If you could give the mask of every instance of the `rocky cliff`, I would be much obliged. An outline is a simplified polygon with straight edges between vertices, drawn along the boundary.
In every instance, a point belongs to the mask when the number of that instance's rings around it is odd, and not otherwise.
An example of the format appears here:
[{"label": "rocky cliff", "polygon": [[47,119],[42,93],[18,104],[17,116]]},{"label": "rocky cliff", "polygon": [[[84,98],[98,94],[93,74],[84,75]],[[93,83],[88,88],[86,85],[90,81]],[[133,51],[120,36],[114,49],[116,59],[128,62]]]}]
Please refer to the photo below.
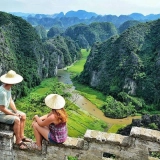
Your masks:
[{"label": "rocky cliff", "polygon": [[[45,78],[54,76],[56,73],[56,71],[59,66],[63,67],[74,62],[76,59],[80,57],[80,52],[78,46],[69,40],[61,38],[55,38],[50,44],[49,48],[47,44],[50,42],[42,42],[42,41],[34,28],[26,21],[19,17],[14,16],[10,14],[4,12],[0,12],[0,57],[1,55],[0,62],[0,75],[5,73],[11,69],[22,75],[24,77],[24,81],[18,86],[20,87],[16,89],[17,91],[16,96],[26,95],[28,91],[28,88],[31,88],[37,85]],[[61,46],[65,44],[65,46]]]}]

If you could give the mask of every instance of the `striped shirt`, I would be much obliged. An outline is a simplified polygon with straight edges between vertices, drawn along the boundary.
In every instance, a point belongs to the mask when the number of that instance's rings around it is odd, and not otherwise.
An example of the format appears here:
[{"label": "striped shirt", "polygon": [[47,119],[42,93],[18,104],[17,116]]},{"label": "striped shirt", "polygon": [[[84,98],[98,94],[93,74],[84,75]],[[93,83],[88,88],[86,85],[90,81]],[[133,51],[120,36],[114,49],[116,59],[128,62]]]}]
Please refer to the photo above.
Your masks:
[{"label": "striped shirt", "polygon": [[66,123],[61,123],[57,125],[54,125],[53,123],[49,125],[50,135],[51,139],[56,142],[59,143],[63,143],[67,138],[67,132],[68,134]]}]

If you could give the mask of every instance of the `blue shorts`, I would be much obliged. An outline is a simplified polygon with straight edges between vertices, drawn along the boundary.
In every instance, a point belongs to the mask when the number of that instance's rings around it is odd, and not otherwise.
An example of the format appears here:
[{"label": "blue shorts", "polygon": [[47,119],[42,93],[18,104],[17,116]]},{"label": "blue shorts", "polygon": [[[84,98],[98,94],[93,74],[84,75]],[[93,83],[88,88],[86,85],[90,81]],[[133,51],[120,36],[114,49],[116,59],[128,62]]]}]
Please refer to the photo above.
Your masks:
[{"label": "blue shorts", "polygon": [[58,143],[52,140],[51,137],[50,133],[49,131],[48,138],[49,142],[53,144],[58,144]]},{"label": "blue shorts", "polygon": [[[13,124],[15,120],[16,116],[3,114],[0,114],[0,122],[8,124]],[[22,113],[24,112],[18,111],[16,112],[18,113]],[[9,111],[14,112],[12,110]]]}]

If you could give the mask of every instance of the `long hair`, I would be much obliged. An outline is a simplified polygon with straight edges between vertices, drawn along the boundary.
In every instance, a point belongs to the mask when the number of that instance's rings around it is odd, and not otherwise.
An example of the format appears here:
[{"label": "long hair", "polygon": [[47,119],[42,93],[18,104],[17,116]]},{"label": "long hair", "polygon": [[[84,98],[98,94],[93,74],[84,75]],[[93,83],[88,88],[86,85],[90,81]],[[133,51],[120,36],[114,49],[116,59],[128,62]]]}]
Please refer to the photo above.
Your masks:
[{"label": "long hair", "polygon": [[57,117],[59,123],[66,123],[67,122],[67,118],[68,118],[67,114],[64,108],[60,109],[52,109],[52,111]]}]

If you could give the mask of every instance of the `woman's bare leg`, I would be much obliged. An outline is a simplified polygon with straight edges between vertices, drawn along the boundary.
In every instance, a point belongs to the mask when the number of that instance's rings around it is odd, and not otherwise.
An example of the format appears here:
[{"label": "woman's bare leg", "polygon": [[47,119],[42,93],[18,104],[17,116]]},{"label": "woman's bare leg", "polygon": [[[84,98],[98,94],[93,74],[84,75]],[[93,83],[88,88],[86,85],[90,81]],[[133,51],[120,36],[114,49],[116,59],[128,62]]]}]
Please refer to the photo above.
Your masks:
[{"label": "woman's bare leg", "polygon": [[40,147],[42,147],[42,142],[43,136],[47,141],[48,139],[49,130],[48,127],[42,127],[37,124],[37,122],[33,122],[32,126],[33,126],[35,138],[36,138],[36,144]]}]

